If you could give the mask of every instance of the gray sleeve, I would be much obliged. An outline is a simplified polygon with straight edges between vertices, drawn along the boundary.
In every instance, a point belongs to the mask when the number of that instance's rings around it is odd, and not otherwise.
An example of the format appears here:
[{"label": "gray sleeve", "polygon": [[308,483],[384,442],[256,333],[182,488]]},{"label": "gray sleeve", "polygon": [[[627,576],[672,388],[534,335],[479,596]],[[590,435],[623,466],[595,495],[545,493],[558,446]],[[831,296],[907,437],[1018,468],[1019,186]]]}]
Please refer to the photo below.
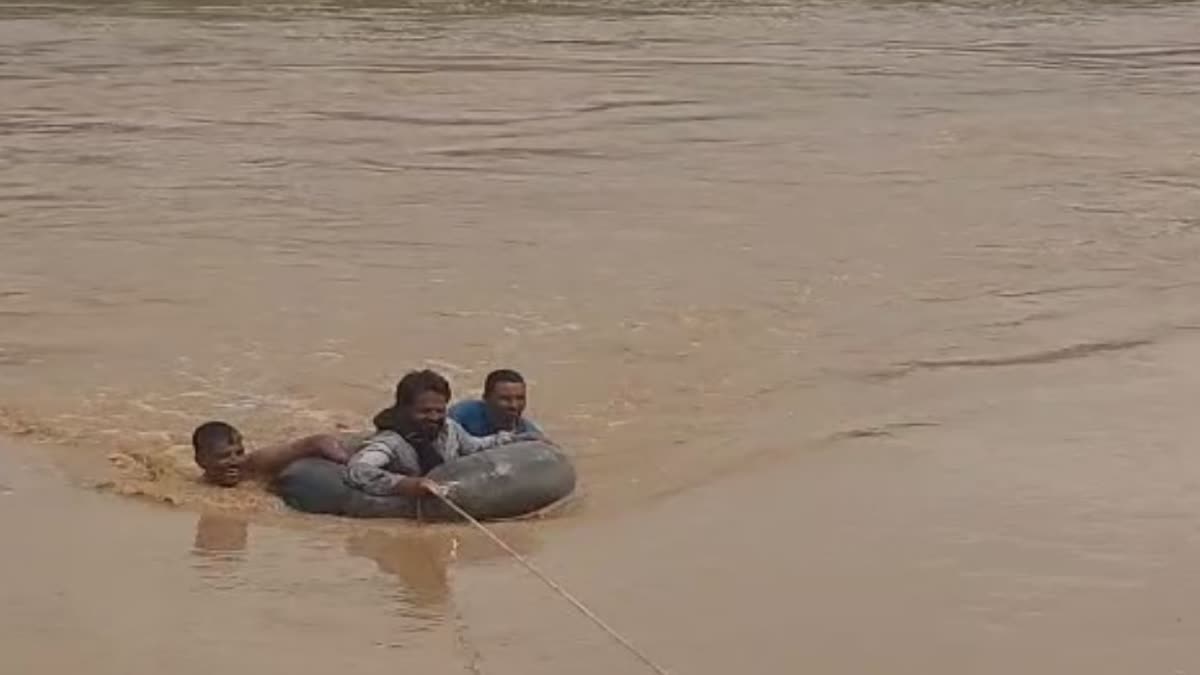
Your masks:
[{"label": "gray sleeve", "polygon": [[455,421],[451,420],[448,423],[457,445],[459,455],[468,455],[492,448],[511,442],[511,433],[501,431],[494,435],[479,437],[473,436]]},{"label": "gray sleeve", "polygon": [[397,494],[397,485],[406,476],[388,470],[387,467],[392,464],[395,456],[388,444],[382,439],[372,439],[349,460],[346,471],[346,483],[371,495],[386,496]]}]

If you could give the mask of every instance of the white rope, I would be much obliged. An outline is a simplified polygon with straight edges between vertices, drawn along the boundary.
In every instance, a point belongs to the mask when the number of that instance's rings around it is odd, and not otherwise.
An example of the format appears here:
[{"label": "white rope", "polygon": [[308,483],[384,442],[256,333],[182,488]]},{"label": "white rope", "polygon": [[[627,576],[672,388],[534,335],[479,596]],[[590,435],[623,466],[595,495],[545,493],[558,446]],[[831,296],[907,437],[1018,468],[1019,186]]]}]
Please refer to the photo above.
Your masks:
[{"label": "white rope", "polygon": [[497,545],[520,563],[528,570],[566,600],[652,670],[660,675],[670,675],[666,669],[660,666],[600,618],[595,613],[535,566],[477,520],[442,493],[434,493],[454,511],[483,533]]}]

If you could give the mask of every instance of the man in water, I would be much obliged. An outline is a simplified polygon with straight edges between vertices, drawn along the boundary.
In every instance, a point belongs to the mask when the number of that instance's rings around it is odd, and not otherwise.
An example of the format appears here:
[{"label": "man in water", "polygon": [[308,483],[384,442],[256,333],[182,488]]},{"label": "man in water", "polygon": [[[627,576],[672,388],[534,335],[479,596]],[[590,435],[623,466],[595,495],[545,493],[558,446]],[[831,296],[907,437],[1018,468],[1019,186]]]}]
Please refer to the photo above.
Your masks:
[{"label": "man in water", "polygon": [[246,478],[269,480],[285,467],[298,459],[309,457],[322,457],[341,463],[348,461],[356,445],[334,435],[323,434],[310,436],[298,440],[276,444],[250,452],[246,451],[241,433],[229,423],[211,420],[197,427],[192,436],[195,463],[203,470],[203,478],[206,482],[223,487],[233,487]]},{"label": "man in water", "polygon": [[471,434],[480,437],[493,435],[501,431],[543,434],[541,428],[531,420],[522,417],[527,403],[527,385],[521,374],[514,370],[500,369],[489,373],[485,379],[482,398],[460,401],[449,409],[449,416]]},{"label": "man in water", "polygon": [[503,431],[482,437],[471,436],[459,423],[447,418],[447,407],[451,397],[450,384],[441,376],[429,369],[407,373],[397,385],[394,405],[380,412],[375,419],[377,431],[348,462],[346,477],[349,484],[373,495],[401,495],[416,496],[426,493],[444,494],[443,487],[423,476],[442,463],[497,446],[537,438],[534,434]]}]

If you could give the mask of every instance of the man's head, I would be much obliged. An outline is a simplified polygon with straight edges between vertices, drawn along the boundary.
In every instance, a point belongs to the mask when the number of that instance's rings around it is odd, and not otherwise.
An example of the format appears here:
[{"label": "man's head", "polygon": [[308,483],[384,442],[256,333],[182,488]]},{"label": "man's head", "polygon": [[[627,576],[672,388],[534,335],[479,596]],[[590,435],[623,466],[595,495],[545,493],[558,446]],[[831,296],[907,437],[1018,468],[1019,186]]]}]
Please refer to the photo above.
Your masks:
[{"label": "man's head", "polygon": [[424,442],[431,442],[440,434],[445,424],[447,407],[451,396],[451,389],[447,380],[432,370],[411,371],[401,379],[396,388],[395,404],[396,422],[400,428],[400,433]]},{"label": "man's head", "polygon": [[510,431],[515,430],[525,409],[527,401],[527,389],[525,381],[521,374],[513,370],[501,369],[489,373],[485,379],[483,398],[492,421],[499,428]]},{"label": "man's head", "polygon": [[204,471],[204,481],[225,487],[235,486],[241,479],[240,462],[245,453],[242,436],[238,430],[225,422],[211,421],[203,424],[196,428],[192,436],[195,462]]}]

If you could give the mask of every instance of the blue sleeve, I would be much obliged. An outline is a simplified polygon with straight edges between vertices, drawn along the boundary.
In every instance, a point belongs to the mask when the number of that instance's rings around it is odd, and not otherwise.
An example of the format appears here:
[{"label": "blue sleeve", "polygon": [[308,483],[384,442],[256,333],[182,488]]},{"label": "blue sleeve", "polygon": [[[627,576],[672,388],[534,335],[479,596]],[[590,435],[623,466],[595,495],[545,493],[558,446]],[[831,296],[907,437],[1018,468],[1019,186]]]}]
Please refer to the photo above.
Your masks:
[{"label": "blue sleeve", "polygon": [[481,414],[483,406],[481,401],[473,400],[465,400],[454,404],[448,411],[448,417],[459,424],[470,434],[476,436],[487,436],[488,432],[485,415]]}]

